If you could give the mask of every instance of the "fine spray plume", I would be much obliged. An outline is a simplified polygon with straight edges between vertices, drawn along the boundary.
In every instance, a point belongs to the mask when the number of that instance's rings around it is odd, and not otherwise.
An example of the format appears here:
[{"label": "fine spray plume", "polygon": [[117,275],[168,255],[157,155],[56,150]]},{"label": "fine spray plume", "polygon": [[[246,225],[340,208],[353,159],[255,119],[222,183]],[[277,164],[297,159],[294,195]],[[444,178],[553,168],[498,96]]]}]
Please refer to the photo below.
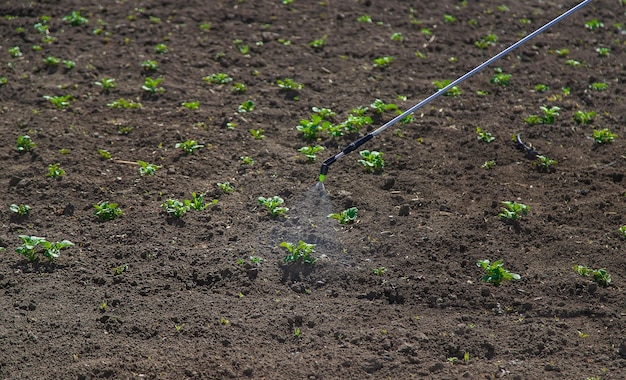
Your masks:
[{"label": "fine spray plume", "polygon": [[368,141],[388,128],[420,108],[428,104],[451,89],[485,68],[525,43],[531,39],[577,11],[592,1],[590,0],[585,0],[580,3],[510,46],[473,69],[430,96],[389,121],[380,127],[348,145],[340,152],[324,161],[321,167],[318,184],[321,191],[324,191],[323,183],[329,170],[330,165],[343,156],[355,150]]}]

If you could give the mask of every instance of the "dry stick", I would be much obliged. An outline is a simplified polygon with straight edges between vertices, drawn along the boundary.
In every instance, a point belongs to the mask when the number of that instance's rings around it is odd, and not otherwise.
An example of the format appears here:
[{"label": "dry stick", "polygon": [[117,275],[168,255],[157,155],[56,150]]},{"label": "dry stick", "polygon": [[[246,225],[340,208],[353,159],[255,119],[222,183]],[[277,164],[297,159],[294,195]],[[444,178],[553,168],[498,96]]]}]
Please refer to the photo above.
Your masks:
[{"label": "dry stick", "polygon": [[403,119],[418,109],[426,105],[451,89],[485,68],[492,63],[496,61],[544,31],[589,3],[592,0],[585,0],[580,3],[533,32],[502,51],[465,74],[430,96],[401,114],[397,116],[380,127],[348,145],[346,148],[334,156],[327,159],[322,164],[318,181],[323,182],[331,164],[341,157],[353,151],[397,122]]}]

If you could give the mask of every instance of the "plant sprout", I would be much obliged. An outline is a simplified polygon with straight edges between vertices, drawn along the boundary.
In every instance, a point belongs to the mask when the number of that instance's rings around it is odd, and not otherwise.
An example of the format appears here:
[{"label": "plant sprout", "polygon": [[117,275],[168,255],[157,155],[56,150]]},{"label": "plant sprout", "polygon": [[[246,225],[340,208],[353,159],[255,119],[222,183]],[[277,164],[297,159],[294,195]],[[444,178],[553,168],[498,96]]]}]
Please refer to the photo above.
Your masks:
[{"label": "plant sprout", "polygon": [[575,112],[573,117],[575,121],[579,124],[591,124],[596,114],[594,111],[585,112],[580,110]]},{"label": "plant sprout", "polygon": [[363,158],[357,161],[365,167],[366,172],[373,172],[371,171],[377,172],[382,170],[384,166],[383,152],[364,150],[359,152]]},{"label": "plant sprout", "polygon": [[204,147],[204,145],[200,145],[196,140],[187,140],[183,142],[175,144],[175,148],[180,148],[186,155],[190,155],[195,153],[195,151],[203,147]]},{"label": "plant sprout", "polygon": [[480,49],[486,49],[490,46],[495,45],[495,44],[497,40],[497,36],[494,34],[489,34],[474,42],[476,43],[473,44]]},{"label": "plant sprout", "polygon": [[558,164],[558,161],[556,160],[551,159],[543,155],[538,155],[537,157],[537,161],[533,162],[533,166],[537,167],[539,171],[546,172],[553,170],[552,166]]},{"label": "plant sprout", "polygon": [[8,48],[8,51],[13,58],[18,58],[22,56],[22,53],[19,46],[13,46],[15,47]]},{"label": "plant sprout", "polygon": [[107,104],[108,107],[116,109],[132,109],[141,108],[143,104],[136,102],[132,100],[127,100],[123,98],[121,98],[119,99]]},{"label": "plant sprout", "polygon": [[21,135],[23,136],[18,136],[16,146],[17,146],[17,150],[19,153],[23,153],[28,152],[35,148],[36,144],[32,141],[29,135]]},{"label": "plant sprout", "polygon": [[73,26],[80,26],[85,24],[88,23],[88,19],[84,17],[82,17],[79,11],[72,11],[70,15],[64,16],[62,19],[63,21],[68,22]]},{"label": "plant sprout", "polygon": [[595,49],[598,54],[599,57],[605,57],[609,55],[611,49],[609,48],[603,47],[599,47]]},{"label": "plant sprout", "polygon": [[161,206],[165,211],[168,215],[178,219],[183,217],[190,209],[190,205],[175,199],[167,199]]},{"label": "plant sprout", "polygon": [[270,198],[260,197],[258,199],[258,203],[266,208],[274,218],[281,215],[284,215],[289,209],[285,207],[281,206],[284,202],[282,198],[278,196],[274,196]]},{"label": "plant sprout", "polygon": [[263,133],[265,131],[262,129],[250,129],[249,132],[253,137],[253,138],[257,140],[261,140],[265,137]]},{"label": "plant sprout", "polygon": [[140,165],[139,172],[141,176],[149,176],[155,173],[159,168],[159,166],[145,162],[140,160],[136,163]]},{"label": "plant sprout", "polygon": [[507,270],[503,268],[503,261],[499,260],[491,264],[490,261],[485,259],[486,260],[480,260],[477,262],[477,266],[482,268],[486,271],[486,275],[480,278],[483,281],[488,282],[493,284],[497,286],[501,284],[504,280],[520,280],[520,274],[512,273]]},{"label": "plant sprout", "polygon": [[591,20],[585,22],[585,28],[591,31],[598,30],[596,29],[604,28],[604,23],[595,18]]},{"label": "plant sprout", "polygon": [[43,98],[47,100],[51,103],[58,109],[62,109],[68,107],[70,104],[71,99],[72,101],[72,96],[68,94],[69,95],[61,96],[43,96]]},{"label": "plant sprout", "polygon": [[496,74],[490,79],[490,83],[497,84],[501,86],[508,86],[510,83],[511,74],[504,74],[501,68],[495,68],[494,70]]},{"label": "plant sprout", "polygon": [[[45,238],[41,237],[25,235],[19,235],[20,239],[22,239],[23,244],[16,248],[16,252],[27,257],[30,262],[35,261],[37,253],[41,252],[47,259],[51,262],[60,256],[60,250],[75,245],[71,241],[65,240],[58,242],[48,242]],[[38,250],[39,247],[43,248],[43,252]]]},{"label": "plant sprout", "polygon": [[288,251],[288,255],[284,258],[283,262],[288,264],[301,262],[302,263],[312,265],[317,261],[317,258],[311,257],[311,254],[315,252],[314,248],[316,244],[309,244],[301,240],[296,244],[284,241],[280,243],[280,247],[284,248]]},{"label": "plant sprout", "polygon": [[228,182],[219,183],[219,182],[216,184],[221,191],[226,194],[230,194],[234,192],[235,191],[235,187]]},{"label": "plant sprout", "polygon": [[489,161],[485,161],[481,166],[481,168],[488,170],[491,169],[496,166],[496,161],[494,160],[487,160]]},{"label": "plant sprout", "polygon": [[373,60],[373,64],[375,68],[386,68],[392,63],[395,58],[392,56],[380,56],[382,57],[378,57]]},{"label": "plant sprout", "polygon": [[253,101],[252,100],[248,100],[239,105],[238,110],[239,113],[243,113],[250,112],[253,110],[254,110],[255,105]]},{"label": "plant sprout", "polygon": [[623,225],[619,227],[618,230],[622,237],[626,238],[626,225]]},{"label": "plant sprout", "polygon": [[305,146],[298,149],[299,152],[305,155],[309,161],[314,162],[317,158],[316,154],[324,150],[324,147],[318,145],[316,146]]},{"label": "plant sprout", "polygon": [[313,140],[317,138],[320,131],[327,129],[331,127],[331,123],[327,121],[324,121],[322,117],[318,114],[314,114],[311,116],[311,120],[304,119],[300,120],[300,125],[296,126],[296,129],[300,132],[302,132],[304,138],[309,140]]},{"label": "plant sprout", "polygon": [[283,78],[285,79],[279,79],[275,82],[281,89],[286,90],[298,90],[303,88],[303,85],[299,83],[294,82],[292,79],[288,78]]},{"label": "plant sprout", "polygon": [[150,77],[146,77],[144,83],[141,88],[146,92],[152,94],[160,94],[164,92],[166,91],[163,87],[159,87],[160,84],[163,80],[163,78],[156,78],[154,79]]},{"label": "plant sprout", "polygon": [[503,203],[504,207],[498,216],[504,219],[515,221],[521,218],[526,215],[530,209],[530,207],[524,204],[515,202],[505,201],[501,203]]},{"label": "plant sprout", "polygon": [[117,84],[115,83],[115,79],[111,78],[105,78],[107,77],[103,78],[99,81],[94,82],[95,86],[99,86],[102,88],[103,92],[109,92],[110,89],[113,89],[117,87]]},{"label": "plant sprout", "polygon": [[327,35],[324,35],[322,38],[313,40],[309,44],[312,48],[317,49],[322,49],[325,45],[326,47]]},{"label": "plant sprout", "polygon": [[54,178],[58,178],[63,176],[66,174],[64,170],[60,167],[60,164],[56,163],[54,164],[50,164],[49,166],[48,164],[46,177]]},{"label": "plant sprout", "polygon": [[337,213],[332,213],[327,216],[327,217],[335,219],[341,224],[348,224],[352,223],[356,220],[357,216],[358,210],[356,207],[352,207]]},{"label": "plant sprout", "polygon": [[61,59],[53,56],[47,56],[47,57],[43,59],[44,64],[51,67],[57,66],[61,63]]},{"label": "plant sprout", "polygon": [[375,101],[374,102],[370,104],[370,106],[374,111],[377,114],[382,115],[385,111],[394,110],[398,110],[398,106],[395,104],[391,103],[387,104],[383,102],[383,101],[379,99],[375,99]]},{"label": "plant sprout", "polygon": [[619,136],[616,134],[611,132],[609,128],[603,128],[605,129],[598,130],[594,129],[592,138],[599,144],[602,144],[611,143]]},{"label": "plant sprout", "polygon": [[[435,85],[438,90],[441,90],[447,86],[451,83],[451,81],[447,79],[445,79],[441,81],[435,81],[434,80],[433,85]],[[445,95],[448,96],[458,96],[462,93],[461,92],[458,87],[459,86],[454,86],[449,90],[447,91]]]},{"label": "plant sprout", "polygon": [[246,92],[247,90],[247,88],[245,84],[243,83],[234,83],[231,89],[231,92],[237,94],[242,94]]},{"label": "plant sprout", "polygon": [[152,60],[147,60],[140,63],[141,67],[146,71],[157,71],[159,67],[158,63],[156,61]]},{"label": "plant sprout", "polygon": [[579,265],[575,265],[574,268],[581,276],[585,277],[592,276],[595,281],[601,286],[606,287],[610,285],[611,281],[611,277],[604,268],[598,269],[591,269],[585,266]]},{"label": "plant sprout", "polygon": [[252,165],[254,164],[254,160],[251,157],[247,156],[241,156],[240,159],[241,164],[244,165]]},{"label": "plant sprout", "polygon": [[534,90],[539,93],[541,93],[546,92],[549,88],[547,85],[539,83],[534,86]]},{"label": "plant sprout", "polygon": [[167,52],[167,45],[160,43],[156,45],[154,49],[157,54],[163,54]]},{"label": "plant sprout", "polygon": [[607,84],[603,82],[594,82],[589,85],[589,88],[595,91],[600,91],[598,92],[604,91],[608,88],[608,84]]},{"label": "plant sprout", "polygon": [[20,216],[26,216],[30,212],[31,208],[29,205],[23,204],[12,204],[9,206],[9,210],[14,213]]},{"label": "plant sprout", "polygon": [[482,128],[478,127],[476,129],[477,135],[477,139],[484,142],[488,143],[493,141],[496,139],[495,138],[492,134],[492,133],[485,131]]},{"label": "plant sprout", "polygon": [[95,210],[93,214],[101,220],[105,221],[112,220],[119,216],[123,214],[123,211],[119,208],[117,203],[109,203],[107,200],[102,202],[94,205]]}]

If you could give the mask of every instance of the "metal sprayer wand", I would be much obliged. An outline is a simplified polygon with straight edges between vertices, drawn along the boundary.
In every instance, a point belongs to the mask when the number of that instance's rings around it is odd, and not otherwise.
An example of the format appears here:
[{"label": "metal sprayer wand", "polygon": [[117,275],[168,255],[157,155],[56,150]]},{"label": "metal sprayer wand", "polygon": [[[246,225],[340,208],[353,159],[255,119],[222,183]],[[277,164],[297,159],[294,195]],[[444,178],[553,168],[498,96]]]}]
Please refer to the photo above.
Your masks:
[{"label": "metal sprayer wand", "polygon": [[415,111],[429,103],[475,74],[481,71],[489,65],[496,61],[531,39],[588,4],[592,0],[585,0],[518,41],[457,79],[430,96],[389,121],[380,127],[350,144],[339,153],[323,162],[320,170],[319,181],[323,182],[331,164],[341,157],[353,151],[363,144]]}]

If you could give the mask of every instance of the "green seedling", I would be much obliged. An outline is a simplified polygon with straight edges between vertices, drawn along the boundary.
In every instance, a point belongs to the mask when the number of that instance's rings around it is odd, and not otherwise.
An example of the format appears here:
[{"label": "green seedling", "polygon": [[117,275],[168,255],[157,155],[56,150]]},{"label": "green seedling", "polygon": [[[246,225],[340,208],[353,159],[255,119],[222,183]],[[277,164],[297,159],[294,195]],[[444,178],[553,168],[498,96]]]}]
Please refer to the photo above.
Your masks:
[{"label": "green seedling", "polygon": [[219,200],[215,199],[208,203],[204,203],[204,194],[199,194],[199,195],[194,192],[192,192],[192,199],[190,200],[184,200],[183,202],[184,204],[189,206],[189,208],[197,211],[201,211],[208,207],[208,206],[216,204]]},{"label": "green seedling", "polygon": [[154,49],[157,54],[163,54],[167,52],[167,45],[163,44],[164,43],[160,43],[156,45]]},{"label": "green seedling", "polygon": [[539,171],[544,172],[548,172],[554,169],[551,167],[559,163],[557,162],[559,161],[551,159],[543,155],[538,155],[537,157],[537,161],[533,161],[533,166],[537,167]]},{"label": "green seedling", "polygon": [[480,49],[486,49],[491,46],[495,45],[495,44],[497,40],[497,36],[494,34],[489,34],[474,42],[474,45]]},{"label": "green seedling", "polygon": [[386,68],[394,61],[395,57],[391,56],[380,56],[382,57],[378,57],[373,60],[373,66],[376,68],[382,68],[382,69]]},{"label": "green seedling", "polygon": [[175,199],[167,199],[161,206],[165,211],[168,215],[177,218],[182,218],[190,209],[190,205]]},{"label": "green seedling", "polygon": [[287,78],[283,78],[285,79],[279,79],[275,82],[281,89],[286,90],[299,90],[303,88],[303,84],[297,83],[292,80],[293,79]]},{"label": "green seedling", "polygon": [[281,215],[284,215],[289,209],[285,207],[281,206],[284,202],[282,198],[278,196],[274,196],[270,198],[260,197],[258,199],[258,203],[266,208],[274,218]]},{"label": "green seedling", "polygon": [[95,85],[101,87],[103,92],[110,92],[108,91],[117,87],[117,84],[115,83],[115,79],[111,78],[103,78],[99,81],[94,82]]},{"label": "green seedling", "polygon": [[323,119],[330,120],[337,115],[336,112],[333,111],[329,108],[321,108],[313,106],[311,110]]},{"label": "green seedling", "polygon": [[524,204],[515,202],[505,201],[501,203],[503,203],[504,207],[498,215],[499,217],[507,220],[514,221],[520,219],[527,214],[530,209],[530,207]]},{"label": "green seedling", "polygon": [[316,154],[324,150],[324,147],[318,145],[316,146],[305,146],[298,149],[299,152],[305,155],[306,158],[311,162],[315,162],[317,158]]},{"label": "green seedling", "polygon": [[141,161],[137,161],[137,164],[140,165],[139,172],[141,176],[145,176],[143,175],[149,176],[155,173],[159,168],[159,166],[145,162],[140,160]]},{"label": "green seedling", "polygon": [[249,52],[249,46],[243,43],[243,41],[239,39],[235,39],[233,42],[237,48],[243,55],[247,55]]},{"label": "green seedling", "polygon": [[122,264],[122,265],[115,267],[111,269],[111,273],[115,276],[116,276],[120,275],[129,270],[129,268],[128,264]]},{"label": "green seedling", "polygon": [[254,110],[255,105],[253,101],[252,100],[248,100],[239,105],[238,110],[239,113],[243,113],[250,112],[253,110]]},{"label": "green seedling", "polygon": [[620,226],[618,229],[619,232],[622,237],[626,238],[626,225],[622,225],[624,226]]},{"label": "green seedling", "polygon": [[187,155],[191,155],[195,153],[195,151],[199,149],[204,147],[204,145],[200,145],[196,140],[187,140],[183,142],[175,144],[175,148],[179,148]]},{"label": "green seedling", "polygon": [[319,133],[325,129],[329,129],[332,125],[330,122],[326,121],[318,114],[313,114],[310,121],[305,119],[300,120],[300,125],[296,126],[296,129],[301,132],[304,138],[310,140],[317,139]]},{"label": "green seedling", "polygon": [[308,44],[314,49],[318,49],[316,50],[323,49],[326,45],[327,39],[327,35],[324,35],[322,38],[313,40]]},{"label": "green seedling", "polygon": [[9,210],[14,213],[20,216],[26,216],[30,212],[31,208],[29,205],[23,204],[12,204],[9,206]]},{"label": "green seedling", "polygon": [[62,62],[64,66],[67,70],[69,70],[73,69],[76,65],[77,64],[73,61],[69,60],[63,60]]},{"label": "green seedling", "polygon": [[123,98],[119,99],[107,104],[108,107],[116,109],[134,109],[141,108],[142,104],[131,100],[127,100]]},{"label": "green seedling", "polygon": [[18,58],[22,56],[22,53],[19,46],[13,46],[15,47],[8,48],[8,51],[13,58]]},{"label": "green seedling", "polygon": [[444,14],[443,18],[445,23],[453,23],[457,22],[457,19],[453,16],[448,14]]},{"label": "green seedling", "polygon": [[95,208],[94,215],[98,217],[100,220],[105,221],[112,220],[123,214],[123,211],[119,208],[117,203],[109,203],[108,201],[104,201],[100,203],[93,206]]},{"label": "green seedling", "polygon": [[603,82],[594,82],[589,85],[589,88],[594,91],[598,91],[599,92],[604,91],[608,88],[608,84],[607,84]]},{"label": "green seedling", "polygon": [[585,28],[591,31],[598,30],[596,29],[604,28],[604,23],[595,18],[591,20],[585,22]]},{"label": "green seedling", "polygon": [[144,83],[141,88],[146,92],[153,95],[156,94],[160,94],[164,92],[166,91],[163,87],[159,87],[160,84],[163,80],[163,78],[156,78],[154,79],[150,77],[146,77]]},{"label": "green seedling", "polygon": [[57,66],[61,63],[61,59],[53,56],[48,56],[42,60],[46,66],[52,67]]},{"label": "green seedling", "polygon": [[[434,80],[433,85],[435,85],[438,90],[441,90],[450,84],[451,82],[450,80],[444,79],[446,80],[439,81],[435,81]],[[459,86],[454,86],[449,90],[447,91],[445,95],[448,96],[458,96],[462,93],[461,92],[458,87]]]},{"label": "green seedling", "polygon": [[428,36],[432,35],[432,30],[430,28],[424,27],[420,29],[420,32],[425,35]]},{"label": "green seedling", "polygon": [[63,17],[62,20],[69,23],[73,26],[80,26],[88,23],[88,19],[84,17],[82,17],[79,11],[72,11],[71,14]]},{"label": "green seedling", "polygon": [[549,88],[547,85],[539,83],[534,86],[534,90],[539,93],[541,93],[546,92]]},{"label": "green seedling", "polygon": [[190,110],[197,110],[200,104],[200,102],[198,101],[194,101],[192,102],[185,102],[181,103],[182,106]]},{"label": "green seedling", "polygon": [[488,170],[491,169],[496,166],[496,161],[494,160],[487,160],[489,161],[485,161],[481,166],[481,168]]},{"label": "green seedling", "polygon": [[265,137],[263,133],[265,131],[262,129],[250,129],[249,132],[251,134],[253,138],[257,140],[261,140]]},{"label": "green seedling", "polygon": [[362,15],[357,18],[357,22],[366,23],[372,23],[372,19],[369,15],[365,14],[363,15]]},{"label": "green seedling", "polygon": [[234,192],[235,191],[235,187],[230,184],[231,183],[227,182],[220,183],[218,181],[217,186],[222,192],[226,194],[230,194]]},{"label": "green seedling", "polygon": [[61,168],[59,163],[54,163],[56,164],[49,164],[47,168],[46,178],[47,177],[54,178],[58,178],[63,176],[67,173]]},{"label": "green seedling", "polygon": [[58,242],[50,242],[42,237],[23,235],[19,235],[20,239],[22,239],[23,243],[22,245],[16,248],[16,252],[27,257],[30,262],[35,261],[39,247],[43,248],[42,255],[52,261],[60,256],[60,250],[74,245],[71,241],[65,240]]},{"label": "green seedling", "polygon": [[603,128],[605,129],[598,130],[594,129],[593,132],[592,138],[599,144],[604,144],[611,143],[619,136],[616,134],[611,132],[609,128]]},{"label": "green seedling", "polygon": [[386,111],[391,111],[389,110],[397,111],[399,107],[395,104],[391,103],[387,104],[383,102],[383,101],[379,99],[375,99],[375,101],[374,102],[370,104],[370,106],[374,111],[374,113],[381,115]]},{"label": "green seedling", "polygon": [[327,216],[327,217],[335,219],[341,224],[349,224],[354,222],[357,218],[358,209],[356,207],[352,207],[337,213],[332,213]]},{"label": "green seedling", "polygon": [[288,264],[295,263],[302,263],[312,265],[317,261],[317,258],[311,257],[311,254],[315,252],[314,248],[316,244],[309,244],[305,242],[301,240],[295,245],[292,243],[282,241],[279,246],[284,248],[288,251],[288,255],[283,259],[283,262]]},{"label": "green seedling", "polygon": [[29,135],[21,135],[23,136],[18,136],[16,146],[17,146],[17,150],[19,153],[23,153],[28,152],[35,148],[36,144],[32,141]]},{"label": "green seedling", "polygon": [[359,152],[363,158],[357,161],[362,164],[367,172],[378,172],[382,170],[384,166],[383,152],[364,150]]},{"label": "green seedling", "polygon": [[145,71],[157,71],[159,67],[158,63],[154,60],[147,60],[141,62],[140,65]]},{"label": "green seedling", "polygon": [[402,42],[404,38],[402,33],[398,32],[396,32],[392,34],[390,38],[392,41],[401,42]]},{"label": "green seedling", "polygon": [[246,92],[247,90],[247,88],[245,84],[243,83],[234,83],[231,89],[231,92],[235,94],[242,94]]},{"label": "green seedling", "polygon": [[561,57],[565,57],[569,54],[570,50],[566,48],[562,48],[564,49],[557,49],[554,51],[557,55],[557,56]]},{"label": "green seedling", "polygon": [[5,77],[0,77],[0,86],[4,85],[8,83],[8,79]]},{"label": "green seedling", "polygon": [[47,100],[51,103],[58,109],[62,109],[68,107],[70,104],[71,99],[72,101],[72,96],[68,94],[69,95],[61,96],[43,96],[43,98]]},{"label": "green seedling", "polygon": [[207,31],[211,29],[212,25],[210,22],[201,22],[203,23],[199,24],[198,28],[204,31]]},{"label": "green seedling", "polygon": [[300,328],[299,327],[295,327],[294,330],[294,335],[297,339],[298,338],[300,337],[302,333]]},{"label": "green seedling", "polygon": [[484,142],[489,143],[495,140],[495,137],[489,132],[482,130],[482,128],[478,127],[476,129],[477,135],[477,139]]},{"label": "green seedling", "polygon": [[611,49],[609,48],[603,47],[599,47],[595,49],[599,57],[607,57],[609,54]]},{"label": "green seedling", "polygon": [[241,156],[240,159],[241,164],[244,165],[252,165],[254,164],[254,160],[251,157],[247,156]]},{"label": "green seedling", "polygon": [[377,276],[381,276],[385,274],[387,272],[387,268],[385,267],[379,267],[377,268],[371,268],[372,273]]},{"label": "green seedling", "polygon": [[231,77],[224,73],[216,73],[210,75],[203,78],[203,80],[210,84],[224,84],[228,83],[232,81]]},{"label": "green seedling", "polygon": [[486,275],[480,278],[481,280],[486,282],[491,283],[497,286],[501,284],[505,280],[520,280],[520,274],[512,273],[507,270],[503,268],[503,261],[499,260],[493,263],[488,260],[480,260],[477,262],[477,266],[482,268],[486,271]]},{"label": "green seedling", "polygon": [[580,111],[576,111],[573,117],[575,121],[579,124],[591,124],[596,114],[594,111],[592,111],[586,112],[578,110]]},{"label": "green seedling", "polygon": [[372,118],[368,116],[349,114],[346,120],[340,123],[335,126],[329,126],[328,129],[329,134],[334,137],[341,136],[346,132],[351,133],[356,133],[364,126],[372,123]]},{"label": "green seedling", "polygon": [[600,286],[606,287],[610,285],[611,281],[611,277],[604,268],[598,269],[591,269],[585,266],[579,265],[575,265],[574,268],[581,276],[586,277],[591,276]]},{"label": "green seedling", "polygon": [[572,59],[569,59],[564,62],[569,66],[576,67],[583,65],[582,64],[580,61]]},{"label": "green seedling", "polygon": [[112,158],[112,157],[111,153],[104,149],[98,149],[98,152],[101,157],[106,160],[108,160]]},{"label": "green seedling", "polygon": [[493,70],[497,73],[490,79],[490,83],[497,84],[501,86],[508,86],[510,83],[511,74],[504,74],[501,68],[496,68]]},{"label": "green seedling", "polygon": [[549,108],[545,106],[541,106],[540,109],[544,112],[544,116],[541,117],[536,115],[531,115],[523,120],[528,124],[532,125],[541,124],[554,124],[554,123],[559,115],[560,108],[555,106]]}]

